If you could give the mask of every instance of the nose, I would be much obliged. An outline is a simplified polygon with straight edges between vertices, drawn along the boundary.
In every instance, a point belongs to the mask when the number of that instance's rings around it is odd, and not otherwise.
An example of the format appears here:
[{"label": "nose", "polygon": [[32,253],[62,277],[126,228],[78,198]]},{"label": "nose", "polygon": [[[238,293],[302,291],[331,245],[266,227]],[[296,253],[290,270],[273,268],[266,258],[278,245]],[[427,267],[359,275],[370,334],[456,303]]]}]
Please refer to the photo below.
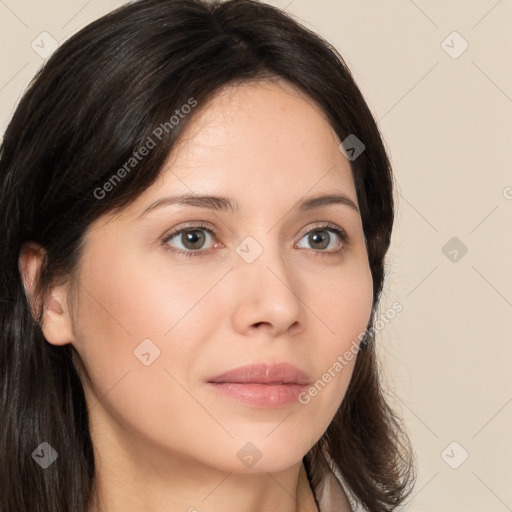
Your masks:
[{"label": "nose", "polygon": [[295,333],[302,328],[303,324],[304,305],[301,299],[301,284],[299,275],[285,258],[280,248],[269,244],[263,247],[250,237],[248,241],[242,243],[237,249],[240,258],[231,273],[231,278],[235,280],[233,300],[235,304],[232,318],[234,329],[242,335],[252,335],[263,331],[268,336],[275,337],[285,334],[289,331]]}]

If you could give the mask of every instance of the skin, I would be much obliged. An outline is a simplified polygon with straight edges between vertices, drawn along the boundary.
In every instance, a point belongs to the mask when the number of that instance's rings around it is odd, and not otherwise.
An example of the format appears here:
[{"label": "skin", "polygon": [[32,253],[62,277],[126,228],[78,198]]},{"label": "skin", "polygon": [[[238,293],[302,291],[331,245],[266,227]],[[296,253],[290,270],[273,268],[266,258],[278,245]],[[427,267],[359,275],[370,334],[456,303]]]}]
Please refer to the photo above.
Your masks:
[{"label": "skin", "polygon": [[[86,234],[85,250],[74,278],[79,284],[76,297],[71,301],[69,282],[55,287],[46,295],[43,333],[50,344],[74,346],[89,409],[92,436],[97,459],[98,493],[107,512],[176,511],[202,512],[315,511],[314,496],[302,469],[302,458],[327,429],[345,394],[354,368],[355,357],[308,403],[272,408],[253,407],[218,394],[205,384],[206,379],[247,363],[288,361],[318,380],[364,331],[370,318],[373,287],[360,214],[344,204],[333,204],[303,213],[293,209],[298,202],[321,193],[341,192],[358,204],[350,163],[338,148],[340,141],[317,104],[284,81],[266,81],[228,87],[195,113],[158,180],[118,216],[105,215],[92,224]],[[212,211],[191,206],[167,206],[137,218],[153,201],[168,195],[191,192],[231,197],[239,202],[240,212]],[[213,235],[203,231],[202,255],[188,258],[171,250],[193,251],[180,234],[164,245],[163,240],[175,228],[201,221],[218,233]],[[20,255],[20,266],[29,292],[42,259],[34,244],[27,244]],[[253,237],[264,250],[252,263],[247,263],[235,250],[247,235]],[[160,348],[160,356],[146,367],[133,353],[145,338]],[[246,468],[236,454],[248,441],[257,447],[262,457],[253,467]],[[334,232],[321,230],[328,221],[345,230],[349,238],[345,244]],[[327,248],[307,235],[314,229],[331,238]]]}]

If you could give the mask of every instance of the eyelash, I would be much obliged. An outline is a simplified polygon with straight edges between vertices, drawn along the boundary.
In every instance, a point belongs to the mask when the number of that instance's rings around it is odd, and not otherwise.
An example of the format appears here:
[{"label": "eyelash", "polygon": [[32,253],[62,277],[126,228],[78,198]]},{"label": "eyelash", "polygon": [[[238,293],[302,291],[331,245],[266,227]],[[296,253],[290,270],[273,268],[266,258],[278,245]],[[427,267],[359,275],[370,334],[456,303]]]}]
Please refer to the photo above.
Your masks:
[{"label": "eyelash", "polygon": [[[199,222],[198,224],[183,227],[165,236],[161,243],[164,245],[165,249],[178,254],[182,254],[186,257],[204,256],[208,254],[211,250],[184,251],[169,247],[167,244],[172,238],[184,232],[202,230],[207,231],[216,238],[217,234],[216,231],[204,224]],[[346,244],[348,241],[348,236],[345,231],[334,224],[330,223],[323,224],[325,225],[316,226],[304,234],[301,238],[315,231],[331,231],[337,234],[341,240],[342,244],[342,248],[335,251],[310,250],[315,256],[336,256],[343,252]]]}]

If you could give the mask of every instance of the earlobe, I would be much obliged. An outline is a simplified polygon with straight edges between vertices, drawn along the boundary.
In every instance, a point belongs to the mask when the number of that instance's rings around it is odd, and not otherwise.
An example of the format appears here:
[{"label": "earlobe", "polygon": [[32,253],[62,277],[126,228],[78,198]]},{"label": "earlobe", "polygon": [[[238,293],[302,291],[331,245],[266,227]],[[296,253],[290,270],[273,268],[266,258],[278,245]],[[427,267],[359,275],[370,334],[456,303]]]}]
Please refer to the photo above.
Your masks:
[{"label": "earlobe", "polygon": [[67,288],[65,285],[55,286],[44,293],[44,297],[39,300],[36,296],[35,285],[39,277],[41,268],[44,260],[45,252],[43,247],[33,242],[26,242],[22,247],[20,251],[18,263],[24,286],[32,311],[32,315],[36,320],[38,311],[42,300],[43,306],[43,315],[41,328],[45,338],[50,343],[56,345],[64,345],[73,342],[71,317],[66,304],[66,296]]}]

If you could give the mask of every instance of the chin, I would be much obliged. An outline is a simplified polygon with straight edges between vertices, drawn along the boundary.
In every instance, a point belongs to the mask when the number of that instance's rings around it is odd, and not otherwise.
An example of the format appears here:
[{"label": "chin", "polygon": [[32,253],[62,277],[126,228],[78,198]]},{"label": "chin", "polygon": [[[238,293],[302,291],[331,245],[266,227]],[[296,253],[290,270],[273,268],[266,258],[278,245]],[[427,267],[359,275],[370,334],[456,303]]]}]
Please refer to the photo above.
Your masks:
[{"label": "chin", "polygon": [[[255,439],[244,441],[232,441],[230,448],[223,452],[222,457],[224,470],[247,474],[264,473],[268,472],[273,473],[279,472],[287,469],[301,462],[304,456],[316,441],[316,437],[312,443],[305,439],[294,439],[293,435],[285,439],[279,436],[274,437],[275,432],[266,439]],[[226,452],[232,452],[234,457],[225,457]],[[221,458],[217,459],[217,465]]]}]

